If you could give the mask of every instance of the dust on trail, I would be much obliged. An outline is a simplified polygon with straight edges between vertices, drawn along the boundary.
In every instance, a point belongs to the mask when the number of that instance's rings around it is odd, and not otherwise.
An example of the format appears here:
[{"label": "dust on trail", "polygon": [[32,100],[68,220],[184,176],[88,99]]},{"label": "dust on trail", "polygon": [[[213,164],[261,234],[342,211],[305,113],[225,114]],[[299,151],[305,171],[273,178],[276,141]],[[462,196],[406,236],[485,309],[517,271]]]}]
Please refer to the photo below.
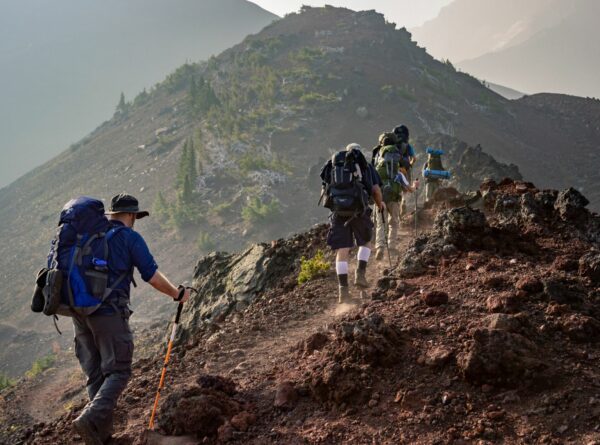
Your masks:
[{"label": "dust on trail", "polygon": [[[326,305],[323,311],[307,318],[301,319],[299,310],[299,318],[291,320],[278,329],[273,329],[260,333],[249,342],[237,345],[235,339],[224,339],[222,352],[216,358],[207,360],[204,366],[204,371],[213,374],[225,375],[234,378],[241,387],[245,386],[244,378],[248,375],[267,374],[272,373],[274,365],[278,364],[283,356],[299,343],[315,332],[327,330],[328,325],[360,306],[362,302],[366,302],[372,292],[376,287],[378,279],[383,275],[383,271],[390,268],[387,253],[381,261],[376,261],[374,248],[367,271],[367,277],[370,287],[361,291],[351,284],[350,288],[353,302],[345,304],[338,304],[337,283],[333,279],[327,288],[329,292],[328,296],[330,303]],[[413,238],[412,227],[405,228],[401,226],[399,232],[398,240],[394,243],[390,240],[390,248],[393,244],[402,255]],[[350,259],[350,280],[352,283],[356,262],[355,254]],[[398,263],[398,258],[392,256],[391,261],[394,266]]]}]

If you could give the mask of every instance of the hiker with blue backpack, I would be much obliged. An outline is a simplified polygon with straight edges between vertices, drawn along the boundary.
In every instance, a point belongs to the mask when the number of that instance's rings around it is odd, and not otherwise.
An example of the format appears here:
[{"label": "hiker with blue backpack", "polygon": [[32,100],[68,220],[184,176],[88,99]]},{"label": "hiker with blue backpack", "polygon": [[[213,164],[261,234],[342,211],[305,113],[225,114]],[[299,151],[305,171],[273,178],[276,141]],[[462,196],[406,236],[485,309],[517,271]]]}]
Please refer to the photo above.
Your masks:
[{"label": "hiker with blue backpack", "polygon": [[441,157],[444,153],[444,151],[440,149],[436,149],[429,147],[426,150],[428,157],[426,162],[423,167],[423,176],[426,182],[425,190],[426,202],[430,202],[433,198],[434,195],[439,188],[441,180],[446,180],[451,178],[451,173],[444,168]]},{"label": "hiker with blue backpack", "polygon": [[167,296],[179,302],[185,302],[190,296],[189,289],[173,285],[160,271],[142,236],[133,229],[136,220],[150,215],[147,211],[140,210],[137,199],[130,195],[121,194],[113,197],[108,213],[101,201],[93,198],[81,197],[69,201],[61,211],[57,234],[52,242],[47,265],[38,275],[36,291],[32,303],[32,310],[54,317],[61,315],[72,317],[75,337],[75,353],[87,378],[86,386],[90,401],[73,423],[73,427],[87,445],[100,445],[106,443],[112,434],[114,409],[131,376],[134,345],[129,323],[131,312],[129,305],[131,284],[136,285],[133,276],[134,267],[138,270],[142,279]]},{"label": "hiker with blue backpack", "polygon": [[322,197],[326,198],[323,206],[331,210],[330,221],[330,228],[327,238],[327,243],[336,253],[336,272],[338,280],[338,303],[347,303],[351,301],[349,289],[348,274],[349,270],[348,265],[350,249],[358,245],[357,259],[358,263],[355,273],[354,285],[363,289],[367,288],[369,284],[366,278],[366,271],[371,252],[371,242],[373,235],[373,225],[369,203],[369,197],[373,198],[380,212],[385,211],[385,205],[382,198],[380,187],[380,180],[372,165],[368,163],[361,151],[360,145],[353,143],[334,155],[323,167],[320,175],[322,182],[323,190]]}]

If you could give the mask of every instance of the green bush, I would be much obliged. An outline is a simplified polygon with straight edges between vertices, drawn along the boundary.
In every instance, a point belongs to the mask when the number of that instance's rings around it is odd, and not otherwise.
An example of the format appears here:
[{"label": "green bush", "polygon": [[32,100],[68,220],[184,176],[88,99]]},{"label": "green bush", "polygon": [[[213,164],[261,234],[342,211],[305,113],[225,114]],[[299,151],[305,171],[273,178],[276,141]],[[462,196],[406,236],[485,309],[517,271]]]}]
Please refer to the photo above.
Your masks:
[{"label": "green bush", "polygon": [[14,382],[14,381],[4,374],[0,373],[0,391],[1,391],[11,386],[13,386]]},{"label": "green bush", "polygon": [[321,104],[334,103],[338,101],[338,99],[335,95],[331,93],[327,95],[324,95],[320,93],[315,92],[311,92],[302,95],[299,99],[299,102],[304,105],[312,105]]},{"label": "green bush", "polygon": [[287,174],[291,174],[291,165],[279,157],[274,155],[269,159],[253,151],[248,151],[237,161],[241,172],[246,174],[252,171],[269,170],[280,173]]},{"label": "green bush", "polygon": [[326,275],[330,269],[329,263],[324,259],[324,255],[322,251],[318,250],[314,257],[310,259],[303,257],[301,259],[301,266],[297,281],[299,285],[310,281],[316,278],[321,277]]},{"label": "green bush", "polygon": [[198,237],[196,242],[198,249],[202,252],[209,252],[214,250],[216,246],[215,241],[214,243],[213,238],[210,234],[206,233],[200,233]]},{"label": "green bush", "polygon": [[52,367],[55,362],[56,358],[54,354],[49,354],[49,355],[39,358],[34,362],[30,370],[25,373],[26,377],[31,378],[35,377],[46,370]]},{"label": "green bush", "polygon": [[383,85],[380,90],[382,94],[383,100],[388,101],[393,101],[397,100],[401,98],[411,101],[416,101],[416,98],[412,92],[405,86],[401,86]]},{"label": "green bush", "polygon": [[242,217],[245,222],[252,224],[270,222],[281,214],[280,202],[276,198],[267,203],[263,203],[258,197],[252,197],[249,202],[242,210]]}]

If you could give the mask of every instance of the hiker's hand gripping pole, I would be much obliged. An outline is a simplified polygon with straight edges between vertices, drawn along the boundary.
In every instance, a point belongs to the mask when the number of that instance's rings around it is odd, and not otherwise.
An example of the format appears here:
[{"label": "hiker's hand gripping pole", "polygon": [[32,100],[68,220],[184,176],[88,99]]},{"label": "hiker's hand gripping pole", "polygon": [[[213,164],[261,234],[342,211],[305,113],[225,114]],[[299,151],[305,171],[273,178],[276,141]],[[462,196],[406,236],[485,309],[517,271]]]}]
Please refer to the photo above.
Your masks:
[{"label": "hiker's hand gripping pole", "polygon": [[169,340],[163,366],[159,383],[153,407],[149,424],[149,429],[153,429],[155,417],[158,406],[161,391],[164,386],[166,373],[171,353],[183,307],[183,299],[187,290],[194,292],[198,292],[196,289],[180,285],[178,286],[179,292],[177,297],[175,300],[178,304],[176,315]]}]

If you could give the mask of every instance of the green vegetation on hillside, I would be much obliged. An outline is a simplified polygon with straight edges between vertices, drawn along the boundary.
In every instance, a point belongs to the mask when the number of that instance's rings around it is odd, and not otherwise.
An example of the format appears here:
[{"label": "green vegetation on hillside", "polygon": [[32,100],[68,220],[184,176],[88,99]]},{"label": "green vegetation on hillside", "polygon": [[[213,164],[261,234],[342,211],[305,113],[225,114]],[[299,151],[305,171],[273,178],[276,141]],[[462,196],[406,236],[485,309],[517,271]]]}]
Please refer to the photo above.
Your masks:
[{"label": "green vegetation on hillside", "polygon": [[290,164],[277,155],[266,156],[253,150],[249,150],[241,156],[237,162],[236,162],[242,174],[247,175],[249,172],[254,171],[268,170],[284,174],[289,174],[292,172]]},{"label": "green vegetation on hillside", "polygon": [[198,235],[196,242],[197,247],[201,252],[206,253],[211,251],[215,249],[216,245],[211,234],[204,232]]},{"label": "green vegetation on hillside", "polygon": [[54,354],[50,354],[43,357],[39,358],[35,361],[30,369],[25,374],[27,378],[34,378],[41,373],[53,366],[56,360],[56,356]]},{"label": "green vegetation on hillside", "polygon": [[201,76],[198,81],[193,74],[190,81],[190,86],[188,96],[188,105],[191,116],[196,118],[208,112],[214,107],[218,106],[220,103],[216,95],[209,82],[208,82]]},{"label": "green vegetation on hillside", "polygon": [[14,380],[10,379],[9,377],[2,373],[0,373],[0,391],[1,391],[9,387],[14,385]]},{"label": "green vegetation on hillside", "polygon": [[255,225],[258,224],[267,223],[266,224],[275,222],[281,214],[281,206],[279,201],[273,198],[268,202],[262,202],[261,199],[255,196],[250,198],[247,204],[242,208],[242,217],[245,222]]},{"label": "green vegetation on hillside", "polygon": [[203,218],[195,189],[198,176],[202,169],[202,165],[197,158],[197,151],[194,146],[194,138],[188,138],[184,144],[177,172],[174,183],[175,195],[175,200],[172,202],[168,202],[162,191],[158,191],[153,205],[153,210],[159,221],[164,227],[168,227],[180,229],[187,225],[192,225],[201,222]]}]

